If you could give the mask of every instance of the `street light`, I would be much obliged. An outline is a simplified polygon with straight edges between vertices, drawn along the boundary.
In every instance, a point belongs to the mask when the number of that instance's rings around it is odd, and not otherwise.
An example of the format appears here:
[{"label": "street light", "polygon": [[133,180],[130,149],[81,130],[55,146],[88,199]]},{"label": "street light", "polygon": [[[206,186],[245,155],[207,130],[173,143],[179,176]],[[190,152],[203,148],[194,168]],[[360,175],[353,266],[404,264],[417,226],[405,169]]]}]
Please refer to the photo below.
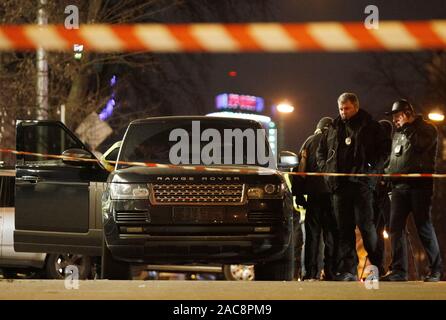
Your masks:
[{"label": "street light", "polygon": [[276,110],[278,111],[279,115],[279,148],[283,150],[285,146],[285,124],[284,117],[285,115],[293,112],[294,110],[294,106],[293,106],[287,102],[282,102],[276,106]]},{"label": "street light", "polygon": [[294,107],[288,103],[280,103],[276,108],[279,113],[292,113],[294,111]]},{"label": "street light", "polygon": [[436,109],[429,113],[428,117],[431,121],[436,122],[439,129],[439,139],[442,143],[440,144],[440,148],[439,153],[440,151],[442,161],[441,166],[446,166],[446,141],[445,134],[446,126],[442,123],[445,119],[445,116],[443,112],[438,109]]},{"label": "street light", "polygon": [[429,112],[428,117],[431,121],[440,122],[444,121],[445,117],[445,115],[440,111],[434,111],[430,113]]}]

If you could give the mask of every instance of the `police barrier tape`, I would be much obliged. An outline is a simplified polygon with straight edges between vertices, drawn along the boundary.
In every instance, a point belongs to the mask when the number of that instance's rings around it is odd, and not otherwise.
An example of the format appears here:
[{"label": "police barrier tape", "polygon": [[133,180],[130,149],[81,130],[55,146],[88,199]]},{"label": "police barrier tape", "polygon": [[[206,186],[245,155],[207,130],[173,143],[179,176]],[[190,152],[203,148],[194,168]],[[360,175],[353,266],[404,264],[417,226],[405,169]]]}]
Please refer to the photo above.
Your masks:
[{"label": "police barrier tape", "polygon": [[73,51],[73,44],[83,45],[85,50],[100,52],[148,51],[157,52],[257,52],[261,51],[274,52],[323,51],[363,51],[367,50],[386,51],[417,51],[423,49],[446,49],[446,20],[424,20],[422,21],[380,21],[377,29],[367,29],[363,22],[322,22],[300,23],[235,23],[231,24],[209,23],[174,24],[138,24],[128,25],[84,24],[78,29],[68,29],[63,25],[0,25],[0,51],[45,49],[49,51]]},{"label": "police barrier tape", "polygon": [[[283,172],[290,175],[307,176],[323,176],[346,177],[384,177],[395,178],[399,177],[406,178],[446,178],[446,174],[428,173],[405,173],[407,174],[397,173],[388,174],[380,173],[339,173],[317,172]],[[233,169],[199,165],[181,165],[163,164],[143,162],[113,161],[108,161],[108,163],[115,164],[135,166],[139,166],[161,168],[178,168],[186,170],[195,171],[221,172],[248,173],[255,173],[260,172],[264,169]],[[14,149],[0,149],[0,153],[8,153],[18,155],[26,155],[38,157],[56,159],[98,163],[100,161],[96,159],[84,158],[77,157],[66,155],[57,155],[37,153],[13,150]]]}]

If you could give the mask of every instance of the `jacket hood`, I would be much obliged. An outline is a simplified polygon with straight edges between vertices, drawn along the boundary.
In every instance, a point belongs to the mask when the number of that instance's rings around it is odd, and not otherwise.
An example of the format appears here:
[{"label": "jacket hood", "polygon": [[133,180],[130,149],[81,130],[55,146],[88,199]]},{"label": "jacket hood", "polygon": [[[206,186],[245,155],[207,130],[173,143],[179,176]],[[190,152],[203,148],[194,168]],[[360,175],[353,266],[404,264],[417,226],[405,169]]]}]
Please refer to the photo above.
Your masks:
[{"label": "jacket hood", "polygon": [[324,117],[320,119],[316,127],[316,129],[315,133],[322,132],[323,132],[328,129],[328,128],[333,122],[333,118],[329,117]]}]

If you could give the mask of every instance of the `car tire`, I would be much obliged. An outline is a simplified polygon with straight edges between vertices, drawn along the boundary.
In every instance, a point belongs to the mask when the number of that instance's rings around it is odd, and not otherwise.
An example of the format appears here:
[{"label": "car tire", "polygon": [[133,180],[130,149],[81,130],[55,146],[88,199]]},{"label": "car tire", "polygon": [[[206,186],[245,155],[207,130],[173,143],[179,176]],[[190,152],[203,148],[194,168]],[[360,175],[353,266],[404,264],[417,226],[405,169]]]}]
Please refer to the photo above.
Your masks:
[{"label": "car tire", "polygon": [[114,259],[104,240],[102,248],[101,272],[101,279],[118,280],[127,280],[131,279],[131,268],[129,263],[121,261]]},{"label": "car tire", "polygon": [[90,277],[92,269],[92,262],[90,257],[88,256],[76,254],[48,254],[46,259],[45,268],[45,274],[48,279],[65,279],[66,275],[65,272],[65,268],[70,265],[77,267],[79,274],[79,280],[87,279]]},{"label": "car tire", "polygon": [[255,276],[254,267],[250,265],[224,265],[223,268],[223,272],[225,279],[225,280],[232,281],[251,281],[255,279]]},{"label": "car tire", "polygon": [[4,279],[16,279],[17,277],[17,270],[16,270],[12,268],[1,268],[0,270],[0,274],[2,274]]},{"label": "car tire", "polygon": [[295,255],[294,240],[294,236],[291,236],[291,242],[281,259],[255,265],[255,276],[256,280],[265,281],[291,281],[294,279],[295,267]]}]

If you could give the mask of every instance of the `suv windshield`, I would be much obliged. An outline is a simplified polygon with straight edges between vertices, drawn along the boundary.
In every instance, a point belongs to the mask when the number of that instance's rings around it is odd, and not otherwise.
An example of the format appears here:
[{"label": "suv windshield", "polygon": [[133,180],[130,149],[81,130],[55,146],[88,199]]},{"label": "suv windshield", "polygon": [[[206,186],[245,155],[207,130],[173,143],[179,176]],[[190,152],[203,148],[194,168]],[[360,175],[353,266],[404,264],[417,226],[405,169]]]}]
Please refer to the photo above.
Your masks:
[{"label": "suv windshield", "polygon": [[185,165],[189,164],[202,165],[252,165],[268,167],[271,162],[272,156],[264,129],[257,122],[247,121],[220,119],[199,120],[183,119],[163,120],[144,121],[133,123],[128,128],[119,157],[118,169],[131,166],[122,162],[140,162],[164,164],[174,164]]}]

